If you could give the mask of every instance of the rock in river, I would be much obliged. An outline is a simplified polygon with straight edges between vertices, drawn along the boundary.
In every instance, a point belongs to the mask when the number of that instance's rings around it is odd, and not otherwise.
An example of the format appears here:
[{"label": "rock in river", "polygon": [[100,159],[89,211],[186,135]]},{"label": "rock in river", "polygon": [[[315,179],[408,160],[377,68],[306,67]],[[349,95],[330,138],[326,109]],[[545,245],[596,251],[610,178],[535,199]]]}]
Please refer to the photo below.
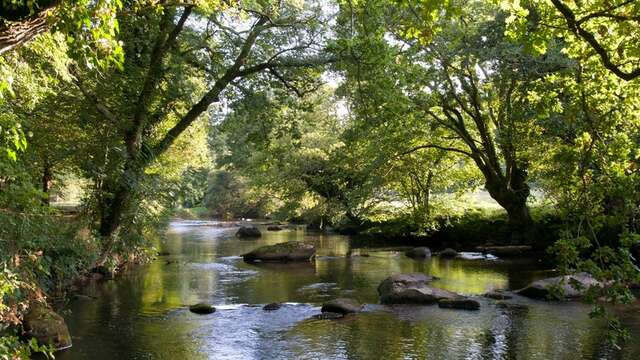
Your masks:
[{"label": "rock in river", "polygon": [[216,310],[214,307],[209,304],[203,303],[197,303],[199,304],[191,305],[189,308],[190,311],[197,314],[210,314],[215,312]]},{"label": "rock in river", "polygon": [[266,261],[278,262],[301,261],[310,261],[314,256],[316,251],[313,245],[301,242],[293,241],[265,246],[258,248],[246,254],[242,255],[245,262]]},{"label": "rock in river", "polygon": [[38,304],[33,307],[25,316],[23,322],[23,326],[25,331],[28,336],[36,338],[39,343],[44,344],[50,344],[57,350],[68,348],[72,346],[71,338],[66,324],[63,318],[58,314],[46,306]]},{"label": "rock in river", "polygon": [[431,257],[431,252],[429,248],[427,247],[416,247],[406,252],[405,255],[411,258],[427,258]]},{"label": "rock in river", "polygon": [[321,312],[328,312],[339,313],[344,314],[361,312],[363,305],[355,300],[347,298],[338,298],[327,302],[322,305]]},{"label": "rock in river", "polygon": [[421,273],[412,273],[408,274],[400,274],[394,275],[384,280],[377,288],[380,298],[382,304],[431,304],[443,299],[452,299],[460,296],[447,290],[427,286],[427,283],[432,281],[435,278]]},{"label": "rock in river", "polygon": [[458,256],[458,252],[455,250],[451,248],[447,248],[439,252],[439,256],[445,258],[454,258]]},{"label": "rock in river", "polygon": [[505,300],[510,299],[513,297],[501,290],[493,290],[483,294],[484,297],[496,300]]},{"label": "rock in river", "polygon": [[283,230],[282,227],[275,225],[270,225],[272,226],[268,226],[267,229],[269,231],[279,231]]},{"label": "rock in river", "polygon": [[241,226],[238,230],[236,234],[237,237],[244,238],[250,238],[261,237],[261,233],[259,229],[258,228],[253,226],[249,227]]},{"label": "rock in river", "polygon": [[339,319],[344,317],[344,314],[340,313],[330,312],[323,312],[323,313],[312,316],[313,319],[320,320],[332,320]]},{"label": "rock in river", "polygon": [[[601,286],[601,284],[588,273],[581,272],[573,275],[567,275],[543,279],[535,281],[524,288],[517,291],[518,294],[529,297],[545,299],[551,296],[557,295],[565,299],[573,299],[578,298],[584,295],[589,287],[594,286]],[[561,290],[556,294],[554,288]],[[578,285],[578,288],[574,287],[574,284]]]},{"label": "rock in river", "polygon": [[263,306],[263,310],[268,311],[274,311],[280,309],[282,305],[279,303],[273,302],[275,303],[270,303]]},{"label": "rock in river", "polygon": [[469,310],[478,310],[480,307],[480,303],[476,300],[464,297],[456,297],[451,299],[447,298],[448,299],[440,299],[438,302],[438,306],[441,308],[447,308]]}]

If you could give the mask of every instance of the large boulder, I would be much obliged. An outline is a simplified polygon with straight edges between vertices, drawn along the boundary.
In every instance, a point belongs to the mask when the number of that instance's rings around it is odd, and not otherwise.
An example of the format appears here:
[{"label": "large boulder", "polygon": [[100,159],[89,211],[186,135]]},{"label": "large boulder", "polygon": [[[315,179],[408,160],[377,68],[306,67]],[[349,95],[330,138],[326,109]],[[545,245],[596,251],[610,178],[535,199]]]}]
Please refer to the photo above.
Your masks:
[{"label": "large boulder", "polygon": [[430,287],[426,284],[430,282],[436,278],[420,273],[411,273],[407,274],[400,274],[394,275],[382,281],[377,290],[382,304],[431,304],[436,302],[441,299],[458,297],[458,295],[452,292],[442,289]]},{"label": "large boulder", "polygon": [[454,258],[458,256],[458,252],[455,250],[451,248],[447,248],[439,252],[439,256],[443,258]]},{"label": "large boulder", "polygon": [[253,226],[249,227],[241,226],[236,233],[236,236],[240,238],[252,238],[261,237],[261,233],[259,229],[258,228]]},{"label": "large boulder", "polygon": [[582,272],[576,274],[547,278],[535,281],[524,288],[515,292],[521,295],[533,298],[545,299],[557,297],[568,299],[573,299],[582,297],[590,286],[601,286],[602,284],[587,273]]},{"label": "large boulder", "polygon": [[456,297],[454,298],[450,298],[440,299],[438,302],[438,306],[441,308],[446,308],[468,310],[478,310],[480,307],[480,303],[476,300],[464,297]]},{"label": "large boulder", "polygon": [[24,317],[23,322],[23,327],[27,335],[34,338],[41,344],[49,344],[58,350],[68,348],[72,346],[71,336],[64,320],[61,316],[46,306],[38,304],[33,307]]},{"label": "large boulder", "polygon": [[427,247],[418,247],[411,249],[406,252],[405,255],[411,258],[430,258],[431,256],[431,252],[429,248]]},{"label": "large boulder", "polygon": [[323,304],[320,312],[329,312],[345,314],[352,313],[356,313],[361,311],[363,305],[355,300],[347,298],[337,298],[339,299],[334,299]]},{"label": "large boulder", "polygon": [[258,248],[246,254],[242,255],[245,262],[266,261],[280,262],[299,261],[310,261],[315,255],[316,250],[313,245],[301,242],[293,241],[265,246]]}]

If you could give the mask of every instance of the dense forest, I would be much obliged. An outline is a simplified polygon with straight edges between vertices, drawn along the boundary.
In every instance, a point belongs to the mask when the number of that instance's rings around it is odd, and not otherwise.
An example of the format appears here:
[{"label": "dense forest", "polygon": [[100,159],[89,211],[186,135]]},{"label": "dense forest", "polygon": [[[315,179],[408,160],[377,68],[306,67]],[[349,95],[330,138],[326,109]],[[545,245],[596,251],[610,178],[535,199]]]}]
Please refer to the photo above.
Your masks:
[{"label": "dense forest", "polygon": [[78,277],[93,272],[111,275],[157,256],[154,243],[171,218],[239,220],[249,218],[307,225],[308,229],[357,235],[361,242],[389,241],[464,249],[482,245],[527,245],[563,274],[589,272],[604,285],[589,295],[594,314],[608,318],[613,342],[623,340],[626,330],[606,310],[606,303],[621,304],[636,301],[632,290],[640,281],[640,219],[640,2],[624,0],[540,1],[448,0],[233,0],[172,2],[162,0],[38,1],[0,1],[0,355],[2,359],[20,358],[53,348],[24,339],[21,323],[29,310],[63,296]]}]

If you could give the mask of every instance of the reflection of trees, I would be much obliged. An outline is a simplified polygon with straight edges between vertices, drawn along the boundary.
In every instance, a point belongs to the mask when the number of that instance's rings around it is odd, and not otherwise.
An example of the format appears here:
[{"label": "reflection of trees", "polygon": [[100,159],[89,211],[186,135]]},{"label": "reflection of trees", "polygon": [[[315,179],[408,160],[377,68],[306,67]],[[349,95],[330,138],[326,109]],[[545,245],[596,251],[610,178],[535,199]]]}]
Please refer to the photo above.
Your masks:
[{"label": "reflection of trees", "polygon": [[[423,272],[442,277],[433,285],[462,293],[479,294],[490,288],[505,288],[537,276],[535,264],[441,259],[437,257],[424,261],[416,261],[391,252],[370,252],[371,257],[319,258],[315,263],[279,264],[246,264],[238,260],[216,260],[217,256],[237,255],[259,245],[298,239],[302,232],[269,233],[259,240],[220,239],[202,229],[199,233],[172,235],[165,244],[172,257],[163,258],[123,278],[96,288],[101,293],[95,301],[78,303],[68,323],[74,335],[84,337],[75,343],[85,355],[96,349],[107,349],[103,358],[129,358],[133,354],[155,354],[157,358],[176,353],[176,358],[197,358],[204,355],[196,352],[199,347],[191,338],[196,328],[209,334],[223,334],[226,329],[220,329],[221,314],[216,314],[207,322],[188,320],[181,316],[141,318],[140,314],[158,315],[186,304],[213,299],[217,302],[262,304],[274,301],[286,301],[319,303],[329,298],[322,295],[354,297],[363,302],[378,303],[377,289],[378,283],[391,274],[406,272]],[[242,339],[242,343],[261,352],[291,358],[399,359],[406,358],[435,359],[553,359],[600,358],[608,356],[602,324],[588,318],[589,307],[574,303],[529,302],[529,309],[496,309],[484,303],[479,313],[440,309],[436,306],[387,308],[355,315],[339,321],[302,321],[285,333],[276,333],[259,314],[250,313],[248,318],[237,318],[254,337]],[[315,235],[308,239],[322,245],[323,254],[339,254],[348,252],[348,243],[341,237]],[[336,287],[325,291],[305,292],[299,289],[314,283],[337,283]],[[217,266],[226,264],[232,273],[222,276]],[[203,344],[213,351],[223,345],[216,341]],[[629,354],[637,354],[639,345],[631,341]],[[192,261],[201,262],[202,266],[185,263],[181,251]],[[255,275],[241,279],[235,271],[243,274],[255,270]],[[177,264],[166,265],[166,259],[179,259]],[[292,316],[285,312],[268,316]],[[355,289],[355,293],[345,293],[344,289]],[[640,332],[636,323],[635,334]]]}]

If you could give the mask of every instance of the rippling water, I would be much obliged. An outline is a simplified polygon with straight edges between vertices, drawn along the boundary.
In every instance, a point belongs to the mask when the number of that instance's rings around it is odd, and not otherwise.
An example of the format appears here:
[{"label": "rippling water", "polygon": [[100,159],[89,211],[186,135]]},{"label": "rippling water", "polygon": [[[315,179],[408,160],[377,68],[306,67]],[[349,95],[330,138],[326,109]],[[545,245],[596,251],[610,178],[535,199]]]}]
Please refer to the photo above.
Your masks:
[{"label": "rippling water", "polygon": [[[530,281],[550,275],[533,261],[509,261],[468,253],[462,259],[417,261],[407,258],[401,252],[349,248],[349,238],[336,235],[311,235],[298,228],[277,232],[263,231],[263,237],[256,240],[239,240],[233,236],[237,228],[231,224],[212,222],[175,222],[170,227],[160,249],[172,254],[129,272],[116,280],[90,286],[83,291],[98,299],[73,301],[64,314],[73,337],[74,347],[56,356],[63,359],[441,359],[640,359],[640,313],[637,308],[626,309],[623,318],[633,335],[620,352],[606,347],[606,330],[601,321],[588,318],[589,306],[577,303],[553,303],[517,298],[511,302],[526,305],[515,308],[498,308],[495,301],[481,298],[481,310],[473,312],[445,309],[434,306],[379,306],[376,289],[380,281],[392,274],[403,272],[424,272],[442,278],[433,285],[468,295],[478,295],[492,289],[518,289]],[[245,264],[239,256],[260,245],[272,244],[290,240],[313,241],[319,250],[315,264]],[[338,296],[355,298],[367,304],[363,313],[337,320],[310,320],[324,301]],[[203,301],[215,304],[217,311],[210,315],[191,314],[184,306]],[[260,308],[270,302],[287,302],[280,310],[267,312]]]}]

